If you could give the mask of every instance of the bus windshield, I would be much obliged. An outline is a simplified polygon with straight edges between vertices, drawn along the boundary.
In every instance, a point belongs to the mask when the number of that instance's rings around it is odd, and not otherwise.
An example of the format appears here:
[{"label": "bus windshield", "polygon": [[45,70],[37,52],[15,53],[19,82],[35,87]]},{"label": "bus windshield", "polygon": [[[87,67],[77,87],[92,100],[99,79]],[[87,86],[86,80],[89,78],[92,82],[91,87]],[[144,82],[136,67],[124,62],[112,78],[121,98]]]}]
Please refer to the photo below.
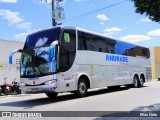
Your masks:
[{"label": "bus windshield", "polygon": [[47,75],[50,75],[56,72],[56,62],[55,58],[53,61],[53,57],[51,58],[49,54],[50,50],[50,45],[51,45],[53,41],[58,40],[60,28],[56,27],[58,28],[53,28],[41,31],[31,34],[27,36],[23,51],[21,59],[21,77],[39,77]]},{"label": "bus windshield", "polygon": [[50,58],[49,53],[49,48],[51,47],[47,46],[44,46],[46,47],[40,47],[32,49],[27,49],[23,51],[21,63],[21,77],[37,77],[53,74],[55,71],[56,73],[56,60],[52,60],[52,58]]}]

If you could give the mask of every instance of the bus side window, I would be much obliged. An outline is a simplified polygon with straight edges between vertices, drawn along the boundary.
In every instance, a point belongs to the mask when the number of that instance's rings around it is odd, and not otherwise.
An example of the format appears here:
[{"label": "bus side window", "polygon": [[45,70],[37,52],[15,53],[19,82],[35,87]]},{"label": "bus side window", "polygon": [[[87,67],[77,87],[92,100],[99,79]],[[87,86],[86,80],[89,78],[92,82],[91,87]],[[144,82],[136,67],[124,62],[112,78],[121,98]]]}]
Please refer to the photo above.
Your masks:
[{"label": "bus side window", "polygon": [[111,53],[114,54],[114,52],[115,51],[111,50]]},{"label": "bus side window", "polygon": [[69,70],[73,63],[75,58],[76,50],[76,34],[75,30],[67,29],[65,30],[64,30],[61,40],[60,50],[59,59],[59,70],[60,72],[64,72],[68,70]]},{"label": "bus side window", "polygon": [[106,50],[106,53],[110,52],[109,51],[107,47],[105,50]]},{"label": "bus side window", "polygon": [[146,58],[150,58],[150,56],[149,49],[147,48],[143,48],[142,51],[144,57]]},{"label": "bus side window", "polygon": [[95,49],[93,45],[89,44],[89,50],[94,51],[95,51]]},{"label": "bus side window", "polygon": [[102,48],[99,48],[99,52],[102,52]]},{"label": "bus side window", "polygon": [[88,49],[85,36],[85,33],[78,31],[78,50],[87,50]]}]

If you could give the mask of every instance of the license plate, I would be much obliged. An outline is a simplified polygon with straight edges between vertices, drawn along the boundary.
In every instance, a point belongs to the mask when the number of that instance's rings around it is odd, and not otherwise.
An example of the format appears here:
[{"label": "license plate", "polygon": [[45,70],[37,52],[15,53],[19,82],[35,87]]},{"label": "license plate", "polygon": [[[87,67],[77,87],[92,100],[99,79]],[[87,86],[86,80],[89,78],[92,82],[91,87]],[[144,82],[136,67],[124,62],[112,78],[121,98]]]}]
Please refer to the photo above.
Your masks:
[{"label": "license plate", "polygon": [[38,89],[36,88],[32,88],[31,91],[34,92],[38,92]]}]

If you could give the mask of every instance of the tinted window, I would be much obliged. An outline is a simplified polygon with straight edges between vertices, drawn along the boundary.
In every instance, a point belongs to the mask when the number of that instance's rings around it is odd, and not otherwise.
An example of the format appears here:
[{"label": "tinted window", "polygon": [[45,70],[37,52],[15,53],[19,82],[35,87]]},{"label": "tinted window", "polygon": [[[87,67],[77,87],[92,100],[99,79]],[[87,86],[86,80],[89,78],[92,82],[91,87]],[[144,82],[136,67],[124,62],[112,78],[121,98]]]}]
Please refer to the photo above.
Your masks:
[{"label": "tinted window", "polygon": [[81,32],[78,32],[78,49],[81,50],[88,50],[87,44],[86,41],[86,37],[85,33]]},{"label": "tinted window", "polygon": [[135,44],[126,43],[121,41],[117,41],[116,49],[116,51],[117,49],[116,54],[123,55],[131,56],[136,57],[140,57],[149,58],[150,57],[150,53],[148,48],[146,48],[134,45]]},{"label": "tinted window", "polygon": [[105,52],[113,53],[115,52],[114,47],[115,49],[115,43],[117,43],[113,40],[108,39],[103,37],[91,34],[78,31],[78,49],[81,50],[87,50],[101,52],[107,53]]},{"label": "tinted window", "polygon": [[63,31],[62,35],[60,48],[59,61],[59,70],[62,72],[69,70],[73,63],[75,58],[76,50],[76,34],[75,30],[71,30],[67,29]]},{"label": "tinted window", "polygon": [[78,31],[78,50],[87,50],[101,52],[115,54],[130,56],[136,57],[140,57],[149,58],[150,56],[149,49],[143,47],[137,46],[133,44],[128,43],[120,41],[117,41],[112,39],[99,36],[83,32]]},{"label": "tinted window", "polygon": [[42,46],[50,45],[53,41],[58,40],[59,32],[60,28],[53,28],[51,29],[50,29],[42,31],[29,35],[28,36],[25,43],[24,48],[24,49],[37,47]]}]

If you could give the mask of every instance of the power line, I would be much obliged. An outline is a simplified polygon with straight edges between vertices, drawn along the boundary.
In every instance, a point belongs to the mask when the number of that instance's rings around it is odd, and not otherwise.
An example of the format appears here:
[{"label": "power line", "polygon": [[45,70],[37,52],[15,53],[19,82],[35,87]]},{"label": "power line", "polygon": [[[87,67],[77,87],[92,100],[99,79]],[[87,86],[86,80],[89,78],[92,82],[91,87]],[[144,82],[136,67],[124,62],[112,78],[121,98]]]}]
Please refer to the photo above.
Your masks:
[{"label": "power line", "polygon": [[125,0],[120,2],[119,2],[108,6],[103,8],[98,9],[84,14],[77,16],[75,16],[66,20],[62,21],[63,22],[71,21],[79,18],[82,17],[95,13],[105,9],[113,7],[126,2],[130,0]]}]

